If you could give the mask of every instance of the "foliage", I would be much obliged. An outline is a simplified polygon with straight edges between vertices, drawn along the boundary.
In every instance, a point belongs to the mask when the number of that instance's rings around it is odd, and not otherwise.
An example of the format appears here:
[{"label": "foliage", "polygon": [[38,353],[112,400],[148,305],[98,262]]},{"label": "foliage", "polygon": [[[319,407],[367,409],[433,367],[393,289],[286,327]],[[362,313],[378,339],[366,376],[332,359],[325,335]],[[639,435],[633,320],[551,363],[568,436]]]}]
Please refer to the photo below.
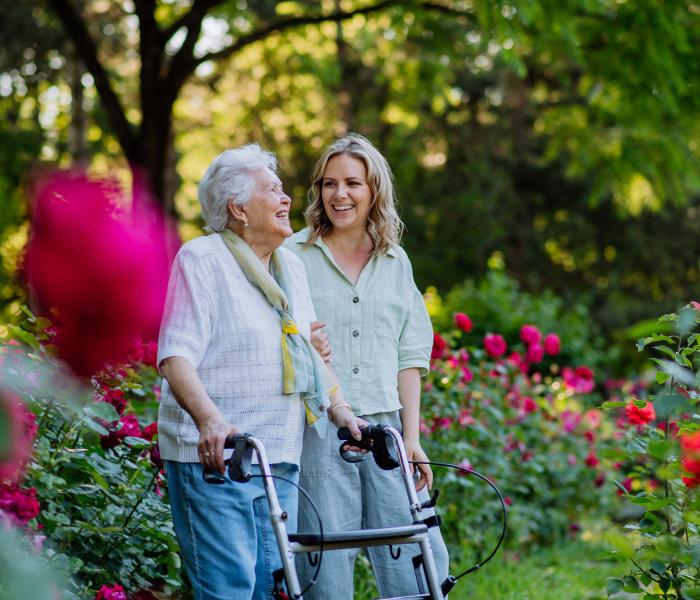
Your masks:
[{"label": "foliage", "polygon": [[427,293],[433,312],[431,316],[437,330],[443,330],[452,325],[453,315],[461,311],[467,312],[475,324],[471,333],[473,337],[482,337],[490,331],[497,331],[509,339],[517,339],[522,323],[535,323],[544,331],[556,331],[562,343],[561,352],[557,357],[556,362],[568,364],[577,361],[604,372],[616,359],[616,349],[605,345],[605,341],[599,326],[593,321],[588,306],[582,301],[567,301],[546,289],[533,292],[522,290],[516,280],[499,270],[490,270],[483,279],[477,282],[470,279],[455,287],[442,299],[432,290]]},{"label": "foliage", "polygon": [[[0,493],[4,510],[36,548],[43,546],[41,553],[25,560],[41,560],[65,577],[64,598],[90,598],[104,585],[121,584],[131,594],[144,590],[163,589],[169,593],[182,587],[179,555],[166,498],[161,464],[154,438],[156,434],[154,419],[159,391],[153,344],[136,343],[129,364],[104,370],[91,380],[91,390],[81,387],[59,369],[51,354],[53,333],[44,319],[38,320],[30,315],[20,327],[13,328],[14,336],[32,344],[28,346],[6,341],[2,347],[3,385],[19,391],[35,417],[36,437],[33,457],[19,483],[5,484]],[[35,495],[38,505],[27,505],[26,494]],[[10,498],[12,488],[20,491]]]},{"label": "foliage", "polygon": [[[598,456],[614,433],[613,424],[602,418],[592,370],[581,363],[570,366],[560,363],[559,344],[550,344],[555,332],[546,339],[532,323],[521,324],[520,339],[493,333],[483,336],[475,331],[480,323],[462,320],[457,313],[454,327],[436,334],[431,372],[424,385],[422,430],[426,449],[433,460],[451,462],[482,473],[499,487],[508,506],[509,543],[520,548],[535,544],[549,544],[579,530],[581,520],[587,515],[601,515],[610,509],[615,496],[614,488],[607,481]],[[452,543],[452,555],[458,564],[483,560],[494,545],[500,530],[501,514],[493,491],[482,482],[462,472],[438,472],[445,499],[441,510],[446,523],[443,528]]]},{"label": "foliage", "polygon": [[[700,598],[700,533],[698,529],[700,509],[700,497],[697,490],[700,483],[700,418],[697,413],[700,384],[700,303],[694,301],[679,312],[665,315],[659,319],[659,327],[669,322],[675,326],[673,332],[645,337],[638,341],[638,350],[650,350],[655,365],[657,389],[649,397],[650,403],[640,401],[624,404],[628,416],[634,415],[637,426],[628,430],[624,446],[614,450],[613,457],[627,463],[630,481],[635,480],[642,489],[633,494],[631,487],[620,485],[628,501],[639,508],[640,518],[626,527],[638,535],[634,537],[610,536],[614,547],[613,554],[632,561],[634,568],[623,578],[610,579],[607,590],[611,595],[621,590],[645,598]],[[619,410],[621,402],[609,402],[609,410]]]}]

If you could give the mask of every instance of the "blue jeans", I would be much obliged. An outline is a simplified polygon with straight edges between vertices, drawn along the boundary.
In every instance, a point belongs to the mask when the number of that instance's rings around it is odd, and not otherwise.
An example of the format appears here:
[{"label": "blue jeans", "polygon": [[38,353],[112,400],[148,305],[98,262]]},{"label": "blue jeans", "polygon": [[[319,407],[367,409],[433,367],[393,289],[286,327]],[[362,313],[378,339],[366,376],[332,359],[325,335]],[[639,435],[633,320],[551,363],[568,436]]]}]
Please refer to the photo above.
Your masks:
[{"label": "blue jeans", "polygon": [[[222,485],[209,484],[202,480],[202,464],[165,461],[169,495],[175,531],[186,570],[193,587],[196,600],[268,600],[272,597],[273,581],[272,572],[281,567],[280,554],[269,516],[269,508],[262,478],[256,477],[245,483],[238,483],[228,480]],[[289,533],[296,531],[298,494],[296,488],[286,482],[274,480],[282,509],[290,515],[285,524]],[[273,474],[298,482],[299,469],[297,465],[282,463],[270,466]],[[253,473],[260,474],[259,466],[254,465]]]}]

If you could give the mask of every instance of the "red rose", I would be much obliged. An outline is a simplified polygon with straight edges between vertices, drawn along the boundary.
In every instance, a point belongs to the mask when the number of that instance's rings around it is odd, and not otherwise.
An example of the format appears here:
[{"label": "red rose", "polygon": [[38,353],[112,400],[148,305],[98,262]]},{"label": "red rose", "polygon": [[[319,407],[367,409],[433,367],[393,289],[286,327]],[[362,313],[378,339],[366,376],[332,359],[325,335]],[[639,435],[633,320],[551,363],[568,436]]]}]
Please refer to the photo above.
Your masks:
[{"label": "red rose", "polygon": [[597,487],[602,487],[605,482],[606,478],[605,473],[601,473],[603,472],[597,474],[593,484]]},{"label": "red rose", "polygon": [[525,357],[527,361],[533,364],[538,363],[542,361],[544,357],[544,349],[542,345],[538,343],[534,343],[528,347]]},{"label": "red rose", "polygon": [[533,398],[529,397],[525,397],[523,400],[523,410],[525,414],[528,414],[537,411],[537,405]]},{"label": "red rose", "polygon": [[[116,182],[92,181],[86,176],[73,174],[57,174],[39,186],[33,205],[31,234],[25,261],[25,276],[42,313],[56,308],[58,332],[52,343],[58,347],[62,359],[81,377],[88,377],[106,366],[126,359],[134,339],[142,332],[150,336],[157,331],[162,313],[174,236],[155,209],[148,205],[143,193],[133,202],[122,195]],[[124,206],[133,207],[128,214],[116,208]]]},{"label": "red rose", "polygon": [[592,468],[595,468],[600,462],[598,458],[596,456],[594,452],[590,452],[586,457],[584,462],[588,466]]},{"label": "red rose", "polygon": [[553,356],[559,354],[561,348],[561,344],[559,336],[553,333],[545,335],[544,342],[544,350],[547,355]]},{"label": "red rose", "polygon": [[153,422],[144,428],[142,432],[142,437],[148,441],[152,441],[154,437],[158,434],[157,422]]},{"label": "red rose", "polygon": [[0,511],[4,512],[10,519],[14,523],[19,526],[25,525],[39,514],[40,507],[36,497],[36,488],[22,489],[14,484],[0,483]]},{"label": "red rose", "polygon": [[541,332],[539,330],[536,326],[530,324],[526,324],[521,327],[520,332],[520,338],[526,346],[529,346],[536,343],[539,343],[542,338]]},{"label": "red rose", "polygon": [[[623,487],[626,491],[627,493],[631,493],[632,491],[632,479],[628,477],[624,479],[621,483]],[[619,496],[623,495],[623,493],[618,487],[617,493]]]},{"label": "red rose", "polygon": [[653,405],[647,401],[643,408],[638,408],[634,402],[630,402],[625,408],[626,415],[630,423],[638,425],[643,425],[653,421],[656,417],[655,411]]},{"label": "red rose", "polygon": [[488,333],[485,337],[483,341],[485,349],[490,356],[494,358],[497,358],[505,354],[507,349],[507,345],[503,337],[498,334],[492,334]]},{"label": "red rose", "polygon": [[0,480],[8,480],[13,481],[18,479],[22,473],[31,455],[33,443],[36,434],[37,426],[35,422],[35,415],[27,409],[22,399],[13,392],[0,388],[0,425],[6,434],[0,441]]},{"label": "red rose", "polygon": [[124,415],[112,425],[109,434],[100,437],[100,443],[103,449],[113,448],[119,445],[127,436],[136,437],[141,437],[142,433],[137,419],[132,415]]},{"label": "red rose", "polygon": [[687,487],[694,487],[698,485],[698,480],[700,477],[700,430],[695,432],[689,433],[682,435],[680,440],[681,450],[681,463],[686,473],[692,476],[682,478]]},{"label": "red rose", "polygon": [[447,343],[446,342],[439,333],[435,332],[434,337],[433,346],[431,354],[431,359],[438,359],[442,358],[444,354],[447,347]]},{"label": "red rose", "polygon": [[472,329],[472,321],[469,316],[463,313],[459,312],[454,314],[454,322],[458,329],[468,334]]},{"label": "red rose", "polygon": [[104,585],[99,589],[94,598],[94,600],[127,600],[124,588],[120,584],[115,584],[111,586]]}]

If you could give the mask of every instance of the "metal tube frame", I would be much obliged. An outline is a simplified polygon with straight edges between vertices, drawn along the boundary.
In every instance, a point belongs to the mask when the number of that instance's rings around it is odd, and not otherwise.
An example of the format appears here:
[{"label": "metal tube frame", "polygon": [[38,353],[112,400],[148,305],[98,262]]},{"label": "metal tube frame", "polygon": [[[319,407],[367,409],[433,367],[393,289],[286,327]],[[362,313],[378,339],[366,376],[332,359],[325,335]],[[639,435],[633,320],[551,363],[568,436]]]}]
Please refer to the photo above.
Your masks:
[{"label": "metal tube frame", "polygon": [[[321,546],[317,544],[304,544],[289,541],[285,524],[286,515],[281,508],[263,444],[257,439],[251,436],[249,440],[256,452],[263,479],[268,501],[273,529],[277,540],[288,592],[291,598],[301,600],[301,590],[295,566],[294,555],[300,553],[318,552]],[[324,542],[323,551],[397,544],[415,543],[419,545],[423,559],[424,571],[431,600],[445,600],[437,572],[428,532],[380,540],[363,540],[351,542]],[[423,508],[417,496],[408,458],[406,453],[401,434],[391,426],[383,429],[392,436],[396,443],[402,475],[408,498],[410,512],[414,522],[419,522],[423,520],[422,512]]]}]

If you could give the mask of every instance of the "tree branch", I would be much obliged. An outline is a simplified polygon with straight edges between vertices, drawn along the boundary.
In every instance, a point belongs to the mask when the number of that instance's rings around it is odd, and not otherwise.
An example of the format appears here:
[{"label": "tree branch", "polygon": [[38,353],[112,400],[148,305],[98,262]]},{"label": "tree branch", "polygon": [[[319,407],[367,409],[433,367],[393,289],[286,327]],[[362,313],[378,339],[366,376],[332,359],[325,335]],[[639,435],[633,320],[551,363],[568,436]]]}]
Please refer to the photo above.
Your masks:
[{"label": "tree branch", "polygon": [[222,0],[195,0],[190,10],[165,29],[160,34],[163,45],[179,30],[183,27],[189,29],[194,25],[199,25],[208,12],[210,10],[224,1]]},{"label": "tree branch", "polygon": [[127,159],[132,160],[136,153],[136,138],[131,124],[126,117],[125,112],[118,97],[112,87],[107,71],[99,60],[97,45],[90,35],[85,22],[81,15],[74,9],[69,0],[47,0],[48,5],[60,20],[69,37],[74,44],[87,69],[91,74],[114,133],[117,137]]}]

